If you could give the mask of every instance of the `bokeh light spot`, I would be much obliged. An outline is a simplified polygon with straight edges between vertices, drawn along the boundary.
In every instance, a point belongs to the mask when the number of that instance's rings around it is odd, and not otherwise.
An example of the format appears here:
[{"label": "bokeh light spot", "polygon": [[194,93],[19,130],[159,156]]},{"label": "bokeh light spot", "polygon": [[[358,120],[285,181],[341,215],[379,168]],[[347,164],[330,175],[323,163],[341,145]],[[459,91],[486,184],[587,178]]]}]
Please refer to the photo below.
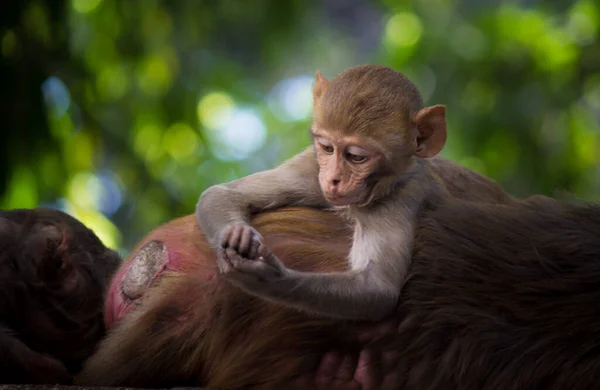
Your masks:
[{"label": "bokeh light spot", "polygon": [[96,84],[99,97],[108,100],[116,100],[124,96],[129,87],[129,80],[127,75],[122,67],[118,65],[113,65],[102,68],[99,73],[96,80]]},{"label": "bokeh light spot", "polygon": [[491,111],[496,101],[496,95],[494,89],[490,87],[490,85],[478,79],[471,79],[465,87],[462,93],[461,100],[462,107],[467,111],[474,113],[487,113]]},{"label": "bokeh light spot", "polygon": [[484,161],[479,158],[472,156],[468,156],[470,157],[465,157],[459,160],[458,162],[462,165],[470,169],[483,175],[487,175],[487,169]]},{"label": "bokeh light spot", "polygon": [[487,49],[488,44],[485,36],[481,32],[480,30],[465,23],[458,26],[453,35],[453,39],[449,40],[449,42],[455,52],[467,60],[476,60],[483,57]]},{"label": "bokeh light spot", "polygon": [[109,248],[116,249],[119,247],[121,239],[121,234],[115,225],[103,215],[96,210],[79,206],[70,202],[65,202],[65,206],[64,211],[77,219],[96,234],[102,243]]},{"label": "bokeh light spot", "polygon": [[177,160],[183,160],[189,157],[197,150],[199,142],[199,138],[195,131],[188,125],[184,123],[175,123],[167,129],[163,137],[166,149],[173,158]]},{"label": "bokeh light spot", "polygon": [[[79,207],[88,208],[93,208],[96,202],[95,196],[97,196],[97,193],[94,189],[94,185],[89,185],[89,182],[94,178],[89,172],[79,172],[73,176],[67,185],[67,189],[66,193],[69,200]],[[93,191],[89,191],[90,187]]]},{"label": "bokeh light spot", "polygon": [[578,104],[571,107],[569,115],[569,132],[572,138],[571,142],[575,150],[576,164],[579,169],[586,169],[597,164],[597,152],[600,141],[598,125],[595,118],[595,114],[583,106]]},{"label": "bokeh light spot", "polygon": [[51,120],[49,124],[50,126],[50,131],[53,137],[58,140],[61,140],[66,143],[70,142],[70,137],[73,133],[75,129],[72,121],[69,115],[64,115],[57,119]]},{"label": "bokeh light spot", "polygon": [[13,31],[9,30],[3,35],[1,45],[2,53],[3,57],[10,57],[15,51],[17,47],[17,38]]},{"label": "bokeh light spot", "polygon": [[587,104],[595,110],[600,112],[600,74],[594,74],[586,79],[584,85],[583,92],[584,90],[584,99]]},{"label": "bokeh light spot", "polygon": [[114,214],[118,210],[121,205],[123,196],[119,183],[115,174],[109,171],[107,171],[98,176],[97,176],[100,187],[101,196],[97,200],[95,206],[104,214],[109,216]]},{"label": "bokeh light spot", "polygon": [[571,43],[569,37],[564,31],[557,30],[545,35],[536,41],[536,57],[539,68],[549,71],[560,71],[571,66],[577,60],[578,52],[577,48]]},{"label": "bokeh light spot", "polygon": [[104,213],[111,215],[120,207],[122,195],[118,185],[113,178],[114,175],[110,173],[105,173],[99,176],[88,172],[79,172],[71,178],[66,191],[68,200],[76,207],[87,210],[99,210]]},{"label": "bokeh light spot", "polygon": [[96,35],[85,45],[84,54],[86,65],[91,69],[97,72],[101,72],[105,67],[118,61],[120,57],[114,42],[108,35],[103,35]]},{"label": "bokeh light spot", "polygon": [[41,159],[39,166],[40,171],[41,175],[41,179],[45,185],[51,187],[55,187],[58,183],[62,181],[62,177],[60,175],[60,162],[57,154],[55,153],[47,152]]},{"label": "bokeh light spot", "polygon": [[71,3],[72,8],[76,11],[83,14],[89,13],[93,11],[99,6],[102,1],[103,0],[72,0]]},{"label": "bokeh light spot", "polygon": [[482,154],[483,160],[487,162],[487,167],[490,173],[493,172],[500,177],[507,175],[514,171],[517,160],[517,158],[522,150],[519,144],[515,139],[514,135],[508,131],[504,130],[495,130],[485,143]]},{"label": "bokeh light spot", "polygon": [[233,112],[230,118],[224,126],[214,131],[209,133],[213,151],[217,158],[228,161],[245,159],[252,153],[259,149],[264,143],[266,139],[266,129],[260,117],[252,110],[247,110],[238,109]]},{"label": "bokeh light spot", "polygon": [[401,12],[392,16],[388,21],[385,27],[385,39],[392,43],[393,45],[402,47],[413,46],[418,42],[422,34],[422,25],[420,19],[415,14],[408,12]]},{"label": "bokeh light spot", "polygon": [[24,3],[26,8],[23,12],[23,26],[28,34],[46,45],[48,45],[51,41],[51,22],[48,16],[48,7],[42,2],[33,1]]},{"label": "bokeh light spot", "polygon": [[592,43],[598,31],[600,20],[600,12],[597,4],[589,0],[580,0],[574,4],[568,13],[568,18],[566,28],[571,37],[580,44]]},{"label": "bokeh light spot", "polygon": [[582,131],[579,129],[574,131],[572,135],[573,139],[573,144],[575,148],[576,154],[577,159],[579,163],[581,169],[583,169],[593,165],[596,161],[598,141],[597,135],[589,132]]},{"label": "bokeh light spot", "polygon": [[41,88],[45,103],[52,118],[61,118],[67,111],[71,102],[70,94],[65,84],[57,77],[51,76],[42,83]]},{"label": "bokeh light spot", "polygon": [[38,201],[37,184],[36,179],[32,171],[28,168],[24,166],[19,166],[14,168],[7,187],[7,191],[5,195],[3,209],[24,208],[32,208],[37,206]]},{"label": "bokeh light spot", "polygon": [[94,153],[94,145],[91,136],[86,131],[81,131],[72,138],[69,139],[69,159],[71,162],[71,167],[76,170],[92,169]]},{"label": "bokeh light spot", "polygon": [[221,92],[211,92],[202,97],[197,106],[197,116],[202,125],[210,129],[215,129],[221,126],[225,123],[230,120],[231,115],[234,108],[234,101],[228,94]]},{"label": "bokeh light spot", "polygon": [[170,87],[174,76],[171,71],[166,57],[158,53],[155,53],[144,59],[137,70],[137,80],[140,88],[145,94],[156,96],[164,94]]},{"label": "bokeh light spot", "polygon": [[277,83],[270,92],[268,98],[268,104],[273,114],[283,121],[292,121],[303,120],[309,117],[312,111],[312,86],[314,82],[314,77],[304,76],[283,80]]},{"label": "bokeh light spot", "polygon": [[164,150],[162,142],[162,131],[157,125],[150,123],[139,126],[134,139],[134,149],[138,155],[142,157],[149,162],[155,161],[161,157],[164,153]]}]

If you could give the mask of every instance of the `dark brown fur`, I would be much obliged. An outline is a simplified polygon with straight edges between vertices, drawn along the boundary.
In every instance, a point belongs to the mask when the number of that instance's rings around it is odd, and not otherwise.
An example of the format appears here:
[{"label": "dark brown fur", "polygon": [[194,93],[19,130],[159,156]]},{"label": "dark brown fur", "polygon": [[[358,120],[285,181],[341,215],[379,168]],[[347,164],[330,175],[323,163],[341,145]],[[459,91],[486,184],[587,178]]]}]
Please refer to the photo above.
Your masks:
[{"label": "dark brown fur", "polygon": [[75,219],[60,211],[47,209],[0,211],[0,383],[67,383],[71,380],[70,376],[79,370],[83,362],[93,351],[96,344],[105,333],[102,311],[103,294],[111,275],[121,262],[117,253],[106,248],[92,232]]},{"label": "dark brown fur", "polygon": [[[558,389],[579,390],[595,388],[600,381],[600,287],[600,209],[597,205],[583,206],[566,205],[544,197],[527,202],[493,206],[452,200],[420,219],[411,276],[406,286],[398,315],[403,321],[397,333],[379,347],[397,353],[397,359],[384,375],[399,373],[395,388],[422,390],[446,389]],[[83,384],[140,386],[203,385],[219,388],[283,389],[294,376],[315,368],[322,353],[339,346],[359,352],[360,346],[344,345],[338,340],[347,323],[302,314],[249,296],[213,277],[216,273],[211,251],[193,227],[193,217],[186,217],[157,229],[145,239],[161,239],[186,248],[188,274],[171,273],[147,293],[147,301],[110,335],[89,363],[81,380]],[[310,209],[285,209],[258,215],[253,222],[274,252],[294,268],[319,271],[343,269],[351,233],[334,214]]]}]

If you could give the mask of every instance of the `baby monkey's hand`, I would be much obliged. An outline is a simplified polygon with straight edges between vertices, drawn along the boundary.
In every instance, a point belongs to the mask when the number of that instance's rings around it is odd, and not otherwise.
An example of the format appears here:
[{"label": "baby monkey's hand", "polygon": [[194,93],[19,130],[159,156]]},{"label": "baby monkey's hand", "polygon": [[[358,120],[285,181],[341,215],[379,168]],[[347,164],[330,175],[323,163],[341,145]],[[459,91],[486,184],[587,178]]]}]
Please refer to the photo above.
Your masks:
[{"label": "baby monkey's hand", "polygon": [[232,249],[239,255],[242,257],[253,260],[258,257],[258,248],[262,243],[263,239],[259,232],[250,225],[238,225],[232,224],[223,229],[220,235],[218,250],[223,252],[223,249]]},{"label": "baby monkey's hand", "polygon": [[282,286],[281,282],[285,280],[289,276],[289,272],[283,263],[267,248],[262,244],[258,251],[259,257],[253,260],[242,257],[231,248],[223,249],[217,259],[221,276],[230,282],[248,293],[256,295],[269,297],[274,291],[278,291]]}]

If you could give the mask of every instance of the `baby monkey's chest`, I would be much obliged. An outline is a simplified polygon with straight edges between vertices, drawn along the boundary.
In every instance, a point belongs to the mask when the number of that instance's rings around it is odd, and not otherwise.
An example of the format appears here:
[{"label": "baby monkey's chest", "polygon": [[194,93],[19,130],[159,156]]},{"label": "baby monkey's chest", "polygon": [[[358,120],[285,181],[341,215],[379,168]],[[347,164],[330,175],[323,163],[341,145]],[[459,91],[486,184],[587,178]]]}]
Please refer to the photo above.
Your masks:
[{"label": "baby monkey's chest", "polygon": [[408,244],[407,239],[410,241],[410,236],[414,235],[413,227],[409,222],[394,218],[388,218],[387,220],[373,221],[373,220],[366,224],[357,219],[354,224],[353,239],[349,255],[349,265],[354,270],[360,270],[364,269],[372,262],[377,262],[384,258],[394,258],[401,255],[404,251],[404,246]]}]

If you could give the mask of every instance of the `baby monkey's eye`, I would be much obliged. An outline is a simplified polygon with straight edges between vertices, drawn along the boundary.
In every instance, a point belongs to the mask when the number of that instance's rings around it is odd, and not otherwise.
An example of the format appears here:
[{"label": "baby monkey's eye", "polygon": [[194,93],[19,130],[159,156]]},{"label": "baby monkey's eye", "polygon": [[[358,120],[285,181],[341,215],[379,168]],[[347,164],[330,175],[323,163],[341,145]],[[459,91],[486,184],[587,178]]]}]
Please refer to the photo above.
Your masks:
[{"label": "baby monkey's eye", "polygon": [[362,156],[349,153],[348,152],[347,156],[350,161],[354,163],[361,163],[365,162],[368,158],[367,156]]},{"label": "baby monkey's eye", "polygon": [[328,154],[329,154],[333,153],[334,149],[332,146],[328,145],[321,144],[321,146],[324,152]]}]

